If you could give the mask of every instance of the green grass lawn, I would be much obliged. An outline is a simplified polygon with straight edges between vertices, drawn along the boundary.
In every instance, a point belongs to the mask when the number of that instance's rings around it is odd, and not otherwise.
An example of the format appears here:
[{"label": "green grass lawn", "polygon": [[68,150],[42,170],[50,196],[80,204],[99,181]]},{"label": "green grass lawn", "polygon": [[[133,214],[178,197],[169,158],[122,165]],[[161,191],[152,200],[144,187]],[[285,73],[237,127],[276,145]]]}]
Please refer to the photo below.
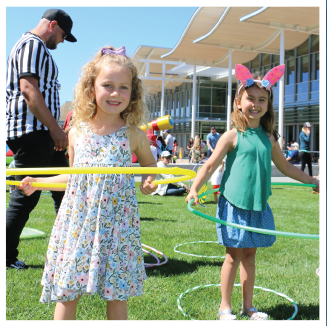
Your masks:
[{"label": "green grass lawn", "polygon": [[[205,258],[183,255],[174,251],[174,247],[179,244],[196,241],[217,241],[215,223],[190,213],[186,208],[185,197],[144,196],[137,190],[141,221],[142,243],[161,251],[168,257],[168,263],[159,267],[146,269],[148,278],[145,284],[145,293],[139,297],[133,297],[128,300],[128,319],[133,320],[187,320],[191,318],[203,320],[216,320],[221,296],[219,287],[211,287],[191,292],[183,296],[181,303],[182,308],[190,317],[184,316],[178,308],[177,299],[185,290],[201,285],[220,283],[220,274],[223,258]],[[273,247],[257,249],[255,286],[271,289],[285,294],[294,300],[298,307],[298,313],[294,320],[319,320],[319,278],[315,273],[319,265],[319,241],[284,237],[278,237]],[[42,289],[40,284],[49,238],[55,218],[51,195],[42,195],[26,226],[44,231],[48,237],[35,239],[21,240],[19,248],[19,258],[32,267],[24,271],[6,270],[6,316],[8,320],[52,320],[55,304],[41,304],[39,300]],[[276,229],[280,231],[319,234],[319,196],[311,194],[311,188],[283,186],[274,186],[269,202],[275,217]],[[270,315],[270,320],[283,320],[292,316],[294,308],[291,302],[276,294],[254,289],[254,306]],[[106,320],[106,303],[96,295],[83,297],[78,305],[77,320]],[[225,254],[223,247],[216,243],[196,243],[179,246],[179,251],[201,255],[221,256]],[[238,314],[242,304],[241,287],[234,287],[232,296],[233,312]],[[208,195],[205,208],[197,206],[197,209],[215,217],[216,207],[213,201],[213,195]],[[145,263],[155,263],[154,258],[145,253]],[[10,197],[7,188],[7,204]],[[239,284],[239,273],[235,281]],[[237,319],[246,319],[238,315]]]}]

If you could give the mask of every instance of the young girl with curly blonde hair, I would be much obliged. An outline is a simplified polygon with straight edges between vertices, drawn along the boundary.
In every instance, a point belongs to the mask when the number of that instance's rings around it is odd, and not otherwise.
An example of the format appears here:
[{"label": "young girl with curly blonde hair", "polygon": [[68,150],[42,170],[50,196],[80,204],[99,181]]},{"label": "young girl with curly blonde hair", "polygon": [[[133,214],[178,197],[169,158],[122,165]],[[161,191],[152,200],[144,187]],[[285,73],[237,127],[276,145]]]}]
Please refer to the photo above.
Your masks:
[{"label": "young girl with curly blonde hair", "polygon": [[[210,177],[220,164],[227,154],[226,167],[220,186],[220,194],[217,209],[217,218],[232,223],[258,228],[275,230],[273,214],[267,202],[271,192],[271,160],[284,175],[307,184],[316,184],[318,192],[319,181],[305,174],[285,159],[278,143],[278,134],[274,127],[273,92],[270,87],[280,79],[284,72],[284,65],[273,68],[264,78],[253,76],[245,66],[236,65],[235,75],[241,82],[236,93],[233,112],[231,118],[233,128],[222,135],[212,155],[200,170],[195,179],[186,201],[194,197],[194,204],[198,204],[197,193]],[[226,257],[221,270],[221,301],[218,316],[220,320],[236,320],[236,315],[232,314],[231,296],[238,267],[240,265],[240,276],[242,288],[242,308],[241,313],[247,316],[252,320],[268,320],[268,315],[255,309],[252,304],[255,275],[255,256],[258,247],[271,247],[277,238],[273,235],[263,234],[230,227],[217,223],[218,242],[226,247]]]},{"label": "young girl with curly blonde hair", "polygon": [[[107,301],[107,319],[127,319],[127,299],[131,296],[138,296],[142,294],[146,277],[141,245],[140,220],[135,191],[135,182],[132,174],[106,174],[91,173],[87,174],[62,175],[46,178],[25,178],[20,188],[28,195],[43,188],[32,187],[30,182],[67,182],[65,193],[50,239],[42,281],[43,289],[40,302],[57,302],[54,319],[75,319],[77,303],[83,294],[98,294],[100,298]],[[73,105],[74,113],[74,125],[69,134],[70,167],[131,167],[133,151],[137,156],[142,167],[156,167],[156,163],[150,149],[146,134],[138,127],[147,123],[147,109],[143,99],[143,87],[136,68],[131,59],[126,55],[124,47],[117,49],[107,45],[98,52],[93,60],[84,66],[83,73],[75,89]],[[144,176],[140,187],[142,194],[151,194],[157,187],[151,181],[153,176]]]}]

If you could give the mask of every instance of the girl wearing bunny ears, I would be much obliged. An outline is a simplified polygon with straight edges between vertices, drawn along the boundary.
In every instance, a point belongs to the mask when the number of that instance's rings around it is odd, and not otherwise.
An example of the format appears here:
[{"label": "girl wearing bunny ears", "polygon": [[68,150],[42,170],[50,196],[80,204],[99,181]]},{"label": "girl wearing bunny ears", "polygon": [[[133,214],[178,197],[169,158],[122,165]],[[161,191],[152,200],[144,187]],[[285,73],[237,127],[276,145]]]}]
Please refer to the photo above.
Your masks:
[{"label": "girl wearing bunny ears", "polygon": [[[271,160],[283,174],[301,182],[316,185],[315,189],[319,190],[319,181],[307,175],[286,161],[278,143],[278,133],[274,128],[273,91],[270,87],[281,78],[284,72],[284,65],[276,67],[269,71],[265,77],[253,76],[247,68],[241,65],[236,65],[235,75],[241,82],[236,93],[231,121],[232,129],[224,133],[219,140],[215,150],[196,176],[186,201],[194,197],[194,205],[198,204],[197,193],[210,178],[227,154],[226,167],[220,186],[220,195],[217,208],[217,218],[225,221],[258,228],[275,230],[273,214],[267,202],[271,192]],[[232,314],[231,297],[237,270],[240,264],[240,275],[243,301],[241,314],[246,315],[252,320],[268,320],[268,315],[255,309],[252,304],[253,291],[255,278],[255,256],[258,247],[271,247],[276,240],[275,236],[251,232],[222,225],[217,223],[218,242],[226,247],[226,257],[221,270],[221,301],[218,316],[219,320],[236,320],[236,315]]]}]

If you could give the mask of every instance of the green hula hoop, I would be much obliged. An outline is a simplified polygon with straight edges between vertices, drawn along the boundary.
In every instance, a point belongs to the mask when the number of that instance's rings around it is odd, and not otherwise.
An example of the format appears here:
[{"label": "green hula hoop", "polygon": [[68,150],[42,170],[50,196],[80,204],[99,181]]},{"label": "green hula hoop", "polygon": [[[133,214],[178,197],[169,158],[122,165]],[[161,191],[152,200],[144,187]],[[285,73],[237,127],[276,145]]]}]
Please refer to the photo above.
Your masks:
[{"label": "green hula hoop", "polygon": [[[177,300],[178,309],[182,312],[183,315],[191,319],[191,320],[195,320],[189,315],[185,312],[181,306],[181,300],[183,296],[184,295],[193,291],[209,287],[218,287],[222,285],[220,284],[206,284],[208,285],[197,286],[193,288],[191,288],[187,290],[180,295]],[[277,291],[257,286],[254,286],[255,289],[259,289],[264,291],[273,293],[277,295],[285,298],[292,303],[294,307],[294,311],[293,315],[289,318],[286,320],[293,320],[297,314],[298,310],[298,308],[296,304],[293,299],[282,293],[277,292]],[[234,284],[234,286],[239,287],[242,285],[240,284]]]},{"label": "green hula hoop", "polygon": [[[199,216],[214,222],[239,229],[242,229],[247,231],[265,234],[271,235],[291,237],[306,239],[312,239],[319,240],[319,234],[307,234],[295,233],[279,231],[270,230],[266,229],[250,227],[248,226],[244,226],[234,223],[230,223],[216,218],[203,213],[196,210],[191,207],[194,201],[193,197],[187,205],[187,209],[192,213]],[[197,197],[200,197],[205,196],[217,191],[217,189],[213,189],[215,190],[206,191],[208,192],[201,194]],[[315,185],[298,184],[294,183],[293,185],[299,185],[303,186],[312,187]]]}]

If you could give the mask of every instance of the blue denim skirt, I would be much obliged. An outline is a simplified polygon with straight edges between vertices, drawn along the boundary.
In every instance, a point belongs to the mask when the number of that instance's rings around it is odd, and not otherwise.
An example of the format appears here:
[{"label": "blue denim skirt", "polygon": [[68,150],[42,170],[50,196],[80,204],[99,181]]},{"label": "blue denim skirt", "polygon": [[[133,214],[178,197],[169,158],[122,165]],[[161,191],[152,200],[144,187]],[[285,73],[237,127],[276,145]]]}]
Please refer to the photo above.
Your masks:
[{"label": "blue denim skirt", "polygon": [[[232,223],[264,229],[275,230],[274,218],[271,209],[267,202],[267,209],[262,211],[257,211],[245,210],[237,207],[230,203],[224,196],[220,195],[217,207],[217,212],[216,217],[221,220]],[[226,247],[241,248],[270,247],[276,240],[276,236],[247,231],[223,225],[216,222],[216,226],[218,238],[218,243]]]}]

